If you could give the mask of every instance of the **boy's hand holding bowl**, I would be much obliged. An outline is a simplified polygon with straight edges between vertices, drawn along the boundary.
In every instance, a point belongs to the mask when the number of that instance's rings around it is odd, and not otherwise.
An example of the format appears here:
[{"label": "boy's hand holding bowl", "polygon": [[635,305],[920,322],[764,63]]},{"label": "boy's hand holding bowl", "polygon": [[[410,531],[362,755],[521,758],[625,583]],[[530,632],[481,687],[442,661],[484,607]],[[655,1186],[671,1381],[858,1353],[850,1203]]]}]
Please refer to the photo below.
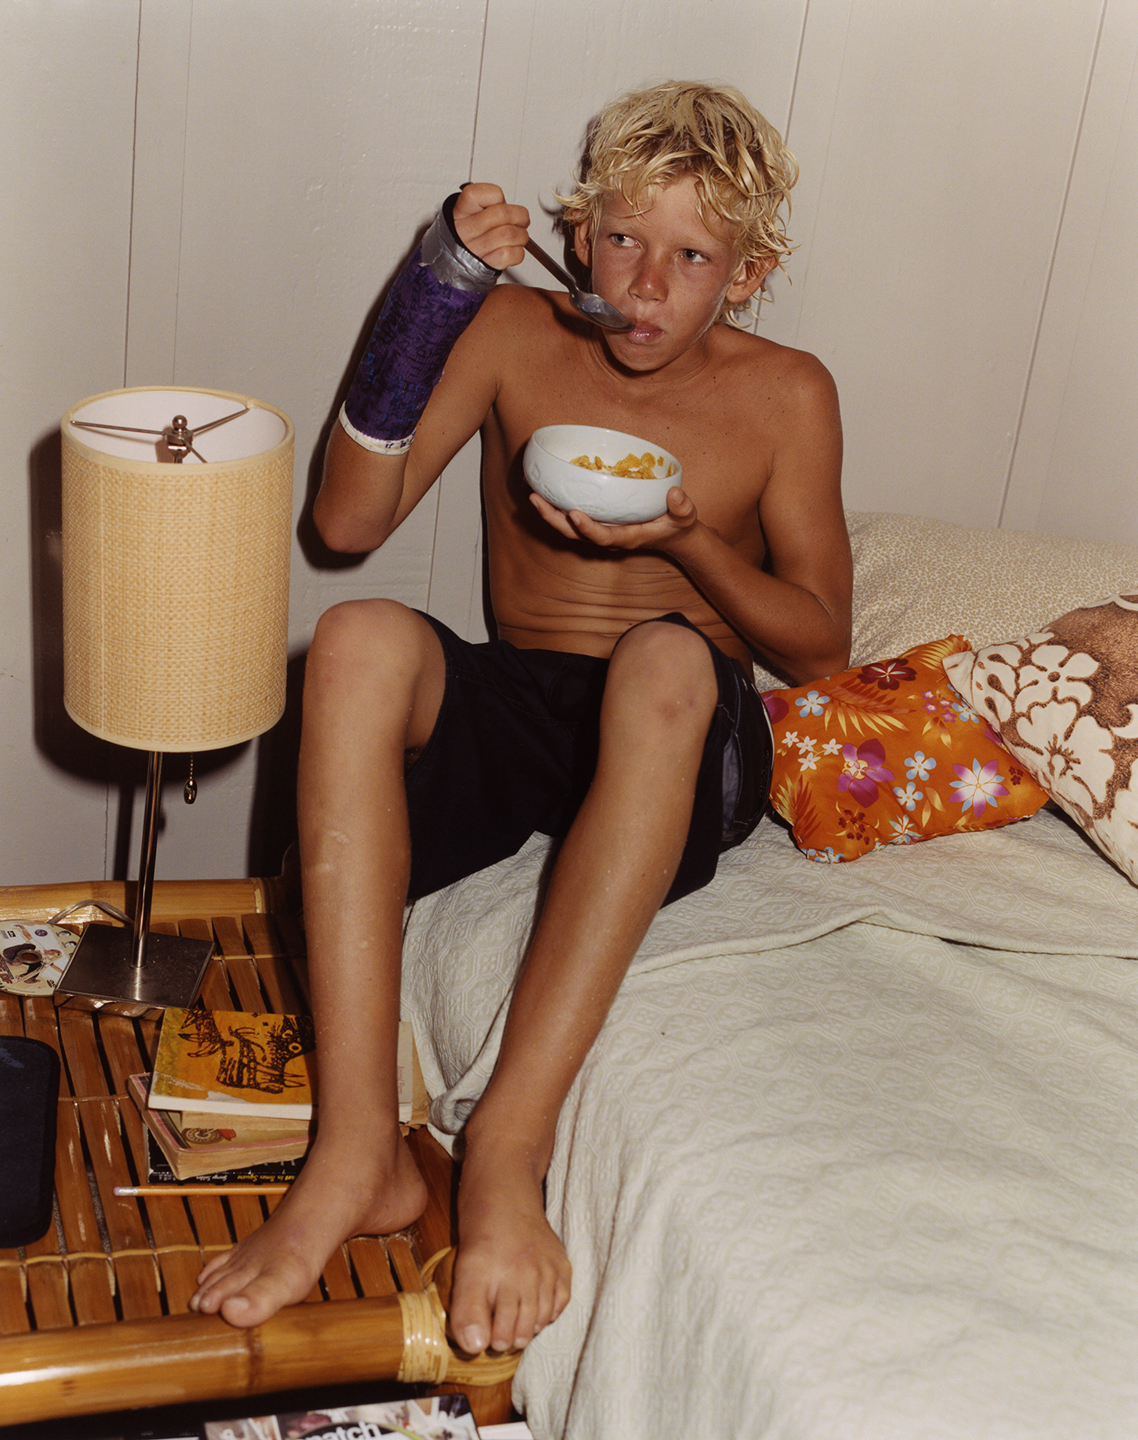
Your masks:
[{"label": "boy's hand holding bowl", "polygon": [[[639,524],[659,518],[668,512],[667,496],[672,487],[682,487],[682,466],[675,456],[641,437],[597,427],[568,424],[542,427],[534,432],[523,454],[523,473],[533,491],[561,512],[577,511],[605,525]],[[649,476],[611,474],[630,458],[648,456]],[[605,469],[593,468],[598,459]]]}]

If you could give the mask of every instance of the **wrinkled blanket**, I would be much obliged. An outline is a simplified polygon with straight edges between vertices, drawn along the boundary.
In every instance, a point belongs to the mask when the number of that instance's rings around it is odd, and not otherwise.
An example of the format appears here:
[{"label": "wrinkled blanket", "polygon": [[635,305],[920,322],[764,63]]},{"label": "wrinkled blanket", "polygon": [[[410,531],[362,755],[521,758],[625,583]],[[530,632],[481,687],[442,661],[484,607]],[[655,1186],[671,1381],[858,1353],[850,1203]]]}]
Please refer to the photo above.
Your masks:
[{"label": "wrinkled blanket", "polygon": [[[563,1111],[547,1187],[549,1213],[575,1267],[570,1308],[526,1350],[514,1390],[536,1436],[589,1440],[733,1436],[809,1439],[1080,1440],[1138,1433],[1138,892],[1064,818],[1048,811],[1003,829],[893,848],[835,867],[807,862],[774,820],[722,861],[714,883],[658,915]],[[549,852],[537,838],[515,858],[416,904],[408,915],[404,1007],[415,1026],[438,1131],[456,1134],[488,1077]]]}]

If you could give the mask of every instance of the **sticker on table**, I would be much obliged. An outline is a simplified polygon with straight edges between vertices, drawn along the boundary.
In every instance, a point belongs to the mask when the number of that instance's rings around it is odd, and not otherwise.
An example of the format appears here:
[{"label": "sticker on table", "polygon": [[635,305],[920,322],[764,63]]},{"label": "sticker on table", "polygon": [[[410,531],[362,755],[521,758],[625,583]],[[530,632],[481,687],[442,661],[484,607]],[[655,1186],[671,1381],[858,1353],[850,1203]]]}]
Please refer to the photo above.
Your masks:
[{"label": "sticker on table", "polygon": [[79,937],[65,928],[44,924],[29,924],[22,922],[7,922],[0,925],[0,990],[20,995],[48,996],[54,992],[68,960],[78,943]]}]

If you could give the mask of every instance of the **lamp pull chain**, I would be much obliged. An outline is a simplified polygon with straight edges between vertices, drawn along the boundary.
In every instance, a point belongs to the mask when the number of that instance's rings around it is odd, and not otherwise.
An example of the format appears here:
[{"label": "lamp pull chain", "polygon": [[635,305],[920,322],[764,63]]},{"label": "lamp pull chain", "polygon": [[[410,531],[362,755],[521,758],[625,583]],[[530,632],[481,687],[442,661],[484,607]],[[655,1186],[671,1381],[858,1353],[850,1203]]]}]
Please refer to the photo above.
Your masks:
[{"label": "lamp pull chain", "polygon": [[185,784],[183,794],[184,802],[188,805],[193,805],[197,797],[197,785],[193,774],[194,760],[192,753],[189,760],[189,775]]}]

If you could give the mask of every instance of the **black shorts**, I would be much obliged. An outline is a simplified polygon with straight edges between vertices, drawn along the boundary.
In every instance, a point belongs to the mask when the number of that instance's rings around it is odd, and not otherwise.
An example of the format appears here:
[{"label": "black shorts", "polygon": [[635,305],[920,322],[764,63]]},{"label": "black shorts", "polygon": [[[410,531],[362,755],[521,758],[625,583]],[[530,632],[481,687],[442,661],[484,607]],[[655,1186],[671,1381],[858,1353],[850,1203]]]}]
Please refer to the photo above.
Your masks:
[{"label": "black shorts", "polygon": [[[570,827],[592,779],[598,751],[599,714],[609,660],[551,650],[520,649],[503,640],[472,645],[427,615],[440,640],[446,659],[446,688],[435,730],[406,775],[412,858],[409,898],[424,896],[516,853],[535,831],[561,839]],[[691,629],[706,641],[715,666],[719,697],[703,752],[690,827],[681,862],[664,904],[702,887],[714,877],[719,854],[743,840],[756,825],[767,803],[773,754],[769,718],[749,675],[677,612],[659,618]]]}]

